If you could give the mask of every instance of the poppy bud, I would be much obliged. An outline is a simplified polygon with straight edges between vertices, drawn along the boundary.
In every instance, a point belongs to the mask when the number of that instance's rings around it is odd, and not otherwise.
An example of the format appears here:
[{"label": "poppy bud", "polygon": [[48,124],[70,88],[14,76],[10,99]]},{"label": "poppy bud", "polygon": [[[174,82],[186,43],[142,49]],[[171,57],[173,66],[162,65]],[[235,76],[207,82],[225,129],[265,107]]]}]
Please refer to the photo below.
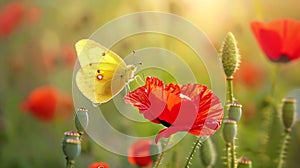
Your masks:
[{"label": "poppy bud", "polygon": [[200,149],[200,157],[205,168],[206,167],[211,167],[215,164],[216,160],[216,150],[214,144],[210,138],[209,138],[205,141],[204,141]]},{"label": "poppy bud", "polygon": [[283,102],[282,109],[282,117],[283,121],[286,131],[290,131],[291,128],[295,122],[295,116],[296,112],[295,114],[296,108],[296,99],[292,98],[286,98],[281,101]]},{"label": "poppy bud", "polygon": [[81,151],[81,143],[79,139],[79,134],[73,131],[67,131],[69,132],[65,132],[65,136],[62,143],[62,148],[65,155],[68,161],[71,161],[76,159],[79,155]]},{"label": "poppy bud", "polygon": [[242,114],[242,105],[236,102],[235,102],[229,105],[229,111],[228,113],[229,119],[234,120],[237,122],[239,122],[240,119]]},{"label": "poppy bud", "polygon": [[231,143],[233,141],[237,134],[237,122],[234,120],[227,119],[223,121],[223,136],[226,143]]},{"label": "poppy bud", "polygon": [[150,146],[150,154],[153,161],[153,162],[157,162],[156,161],[161,152],[161,146],[159,142],[158,144],[152,143]]},{"label": "poppy bud", "polygon": [[89,120],[88,117],[88,111],[87,109],[82,107],[83,108],[79,108],[76,113],[75,120],[75,126],[77,130],[78,133],[82,135],[83,134],[85,129],[87,128]]},{"label": "poppy bud", "polygon": [[230,77],[235,73],[239,66],[240,62],[240,57],[238,49],[236,40],[234,36],[230,31],[226,36],[223,42],[222,46],[220,50],[221,61],[222,61],[224,71],[227,77]]},{"label": "poppy bud", "polygon": [[242,158],[238,160],[238,164],[237,168],[252,168],[252,164],[251,160],[250,160],[247,158]]}]

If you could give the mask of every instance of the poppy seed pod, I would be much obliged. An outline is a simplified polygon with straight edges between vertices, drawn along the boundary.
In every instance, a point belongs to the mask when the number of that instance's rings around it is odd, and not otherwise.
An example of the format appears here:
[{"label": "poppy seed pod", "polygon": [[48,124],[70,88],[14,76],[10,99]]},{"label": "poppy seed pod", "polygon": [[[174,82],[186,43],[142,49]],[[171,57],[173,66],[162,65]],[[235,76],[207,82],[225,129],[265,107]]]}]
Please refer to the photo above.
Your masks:
[{"label": "poppy seed pod", "polygon": [[282,117],[284,125],[287,131],[290,131],[291,127],[294,125],[295,121],[296,103],[296,99],[292,98],[286,98],[281,101],[283,102],[282,109]]},{"label": "poppy seed pod", "polygon": [[82,135],[83,134],[85,129],[87,128],[89,120],[88,117],[88,111],[87,109],[82,107],[83,108],[79,108],[77,111],[75,118],[75,126],[76,128],[78,133]]},{"label": "poppy seed pod", "polygon": [[81,149],[81,143],[79,139],[79,134],[73,131],[67,131],[69,132],[65,132],[65,136],[62,143],[62,148],[65,155],[68,161],[69,160],[74,160],[80,155]]},{"label": "poppy seed pod", "polygon": [[75,131],[71,130],[72,131],[68,131],[64,133],[65,137],[64,135],[64,140],[72,138],[70,139],[73,139],[78,140],[76,139],[80,140],[79,139],[80,134]]},{"label": "poppy seed pod", "polygon": [[204,166],[207,167],[213,167],[215,164],[217,157],[216,150],[214,144],[211,139],[212,138],[209,138],[205,141],[204,141],[200,149],[200,157]]},{"label": "poppy seed pod", "polygon": [[223,136],[226,143],[231,143],[233,141],[237,134],[237,122],[234,120],[227,119],[223,121]]},{"label": "poppy seed pod", "polygon": [[223,42],[222,46],[220,50],[220,55],[223,66],[224,71],[227,77],[230,77],[235,73],[239,66],[240,62],[240,58],[239,51],[237,47],[237,44],[236,40],[234,36],[230,31],[226,36]]},{"label": "poppy seed pod", "polygon": [[231,104],[230,103],[228,113],[229,119],[234,120],[237,122],[239,122],[242,115],[242,105],[236,102],[235,102]]},{"label": "poppy seed pod", "polygon": [[252,164],[251,160],[250,160],[247,158],[242,158],[238,160],[238,164],[237,168],[252,168]]}]

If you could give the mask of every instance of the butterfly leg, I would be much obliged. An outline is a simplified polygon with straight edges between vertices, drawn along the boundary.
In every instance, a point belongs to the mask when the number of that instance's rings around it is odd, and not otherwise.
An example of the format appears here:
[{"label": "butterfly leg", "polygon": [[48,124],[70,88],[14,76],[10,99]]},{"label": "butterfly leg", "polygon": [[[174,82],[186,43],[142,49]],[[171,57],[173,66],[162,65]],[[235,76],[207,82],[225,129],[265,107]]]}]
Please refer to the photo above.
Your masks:
[{"label": "butterfly leg", "polygon": [[137,84],[141,86],[142,84],[143,86],[144,80],[138,75],[136,75],[134,78]]},{"label": "butterfly leg", "polygon": [[129,84],[127,82],[125,89],[125,95],[129,94],[127,93],[131,91]]}]

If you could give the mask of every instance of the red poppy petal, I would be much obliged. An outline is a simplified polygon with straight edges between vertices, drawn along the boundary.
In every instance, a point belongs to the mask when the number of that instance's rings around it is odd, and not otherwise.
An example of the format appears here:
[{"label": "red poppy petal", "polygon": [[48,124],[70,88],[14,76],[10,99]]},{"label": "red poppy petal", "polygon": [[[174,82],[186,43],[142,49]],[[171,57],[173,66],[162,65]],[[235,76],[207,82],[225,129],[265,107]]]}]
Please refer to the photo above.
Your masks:
[{"label": "red poppy petal", "polygon": [[161,130],[158,134],[155,139],[155,143],[158,143],[159,139],[164,138],[169,138],[171,135],[176,133],[180,131],[185,131],[180,129],[182,129],[182,127],[171,126],[171,127]]},{"label": "red poppy petal", "polygon": [[136,107],[138,107],[138,109],[143,111],[149,109],[150,106],[150,102],[148,98],[146,87],[140,87],[135,90],[131,92],[124,97],[124,101]]},{"label": "red poppy petal", "polygon": [[129,163],[134,164],[141,166],[147,166],[151,164],[152,163],[152,159],[150,155],[150,147],[152,143],[152,141],[147,139],[142,139],[144,140],[139,140],[133,143],[130,147],[128,151],[128,159]]},{"label": "red poppy petal", "polygon": [[107,163],[103,162],[95,162],[91,164],[87,167],[90,168],[109,168],[109,165]]},{"label": "red poppy petal", "polygon": [[283,23],[285,28],[283,41],[284,41],[283,45],[282,54],[285,55],[291,59],[291,60],[296,59],[300,57],[300,45],[299,47],[300,41],[300,22],[296,20],[290,19],[283,19],[284,23]]},{"label": "red poppy petal", "polygon": [[252,22],[251,25],[252,30],[255,36],[257,41],[259,44],[261,48],[265,53],[268,58],[273,61],[277,61],[279,58],[281,54],[282,44],[282,37],[280,37],[280,32],[270,29],[264,28],[268,26],[265,26],[264,23],[258,22]]}]

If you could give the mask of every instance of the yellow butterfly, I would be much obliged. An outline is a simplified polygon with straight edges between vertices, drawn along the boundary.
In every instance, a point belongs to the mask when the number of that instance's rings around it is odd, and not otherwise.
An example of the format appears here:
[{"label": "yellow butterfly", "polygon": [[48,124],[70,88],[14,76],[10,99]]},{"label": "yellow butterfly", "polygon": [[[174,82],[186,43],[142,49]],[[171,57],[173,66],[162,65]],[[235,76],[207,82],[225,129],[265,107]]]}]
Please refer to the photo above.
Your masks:
[{"label": "yellow butterfly", "polygon": [[76,83],[78,87],[82,94],[95,104],[99,104],[107,102],[120,92],[126,85],[134,79],[134,73],[138,67],[135,65],[127,65],[117,54],[113,52],[96,42],[92,40],[88,39],[82,39],[75,44],[76,51],[81,68],[76,75]]}]

